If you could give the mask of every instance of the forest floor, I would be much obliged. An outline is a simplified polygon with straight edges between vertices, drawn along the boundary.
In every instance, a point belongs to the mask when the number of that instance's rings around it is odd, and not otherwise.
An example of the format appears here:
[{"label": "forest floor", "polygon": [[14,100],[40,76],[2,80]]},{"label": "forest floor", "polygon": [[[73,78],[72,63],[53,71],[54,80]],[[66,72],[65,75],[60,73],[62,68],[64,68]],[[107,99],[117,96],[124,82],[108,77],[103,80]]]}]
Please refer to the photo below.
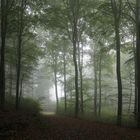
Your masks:
[{"label": "forest floor", "polygon": [[39,116],[27,114],[27,113],[22,114],[24,113],[4,112],[6,113],[0,112],[0,140],[140,140],[140,130],[133,128],[118,127],[114,125],[108,124],[99,123],[91,121],[84,120],[71,118],[72,117],[66,117],[51,115],[43,115]]}]

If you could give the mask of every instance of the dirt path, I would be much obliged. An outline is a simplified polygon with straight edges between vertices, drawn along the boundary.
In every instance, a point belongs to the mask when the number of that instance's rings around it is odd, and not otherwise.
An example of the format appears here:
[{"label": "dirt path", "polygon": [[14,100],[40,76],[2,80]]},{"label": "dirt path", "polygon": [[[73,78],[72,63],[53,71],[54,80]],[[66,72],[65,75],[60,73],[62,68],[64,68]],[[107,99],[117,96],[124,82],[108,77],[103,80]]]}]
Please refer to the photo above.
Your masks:
[{"label": "dirt path", "polygon": [[82,120],[66,117],[59,117],[51,115],[50,115],[45,118],[47,118],[46,125],[47,123],[47,127],[45,130],[45,139],[48,140],[140,140],[140,130],[127,128],[122,128],[112,125],[102,124],[88,121]]},{"label": "dirt path", "polygon": [[43,115],[36,116],[24,113],[10,112],[5,113],[1,112],[0,113],[0,140],[140,140],[140,130],[127,128],[122,128],[112,125],[97,123],[89,121],[71,118],[69,117],[59,117],[51,114]]}]

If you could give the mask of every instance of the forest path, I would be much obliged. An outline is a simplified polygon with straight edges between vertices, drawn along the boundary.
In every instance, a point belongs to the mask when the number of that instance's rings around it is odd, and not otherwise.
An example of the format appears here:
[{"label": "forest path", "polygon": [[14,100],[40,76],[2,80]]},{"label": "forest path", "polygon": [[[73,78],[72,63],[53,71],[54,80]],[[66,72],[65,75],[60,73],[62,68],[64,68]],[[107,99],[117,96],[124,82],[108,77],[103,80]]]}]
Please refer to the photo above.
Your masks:
[{"label": "forest path", "polygon": [[90,121],[83,120],[67,117],[63,117],[52,115],[46,115],[46,125],[47,125],[45,129],[45,140],[140,140],[140,131],[136,129],[127,128],[123,128],[112,125],[107,124],[103,124]]},{"label": "forest path", "polygon": [[140,130],[138,130],[134,128],[130,129],[131,128],[121,128],[114,125],[98,123],[91,121],[84,120],[72,118],[72,117],[57,116],[53,114],[50,113],[46,115],[46,114],[41,115],[31,114],[23,112],[0,112],[0,140],[140,140]]}]

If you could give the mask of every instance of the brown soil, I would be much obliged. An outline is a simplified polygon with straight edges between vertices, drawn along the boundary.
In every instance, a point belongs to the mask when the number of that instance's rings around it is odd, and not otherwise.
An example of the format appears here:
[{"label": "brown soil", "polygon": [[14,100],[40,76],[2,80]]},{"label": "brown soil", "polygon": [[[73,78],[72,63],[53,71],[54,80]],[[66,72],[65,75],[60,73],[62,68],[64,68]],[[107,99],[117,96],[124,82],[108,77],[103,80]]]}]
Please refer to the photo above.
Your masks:
[{"label": "brown soil", "polygon": [[48,116],[47,118],[48,122],[48,124],[47,122],[48,128],[46,129],[46,133],[47,135],[46,140],[140,140],[140,130],[138,130],[134,128],[123,128],[112,125],[106,124],[97,123],[89,121],[76,119],[72,118],[64,117]]},{"label": "brown soil", "polygon": [[0,140],[140,140],[140,130],[133,128],[126,128],[118,127],[113,125],[97,123],[95,122],[77,119],[72,118],[68,117],[62,117],[51,115],[39,117],[25,113],[21,113],[5,112],[6,113],[0,112]]},{"label": "brown soil", "polygon": [[18,112],[0,112],[0,140],[41,140],[42,138],[42,134],[41,130],[37,125],[35,122],[36,121],[36,117],[30,114]]}]

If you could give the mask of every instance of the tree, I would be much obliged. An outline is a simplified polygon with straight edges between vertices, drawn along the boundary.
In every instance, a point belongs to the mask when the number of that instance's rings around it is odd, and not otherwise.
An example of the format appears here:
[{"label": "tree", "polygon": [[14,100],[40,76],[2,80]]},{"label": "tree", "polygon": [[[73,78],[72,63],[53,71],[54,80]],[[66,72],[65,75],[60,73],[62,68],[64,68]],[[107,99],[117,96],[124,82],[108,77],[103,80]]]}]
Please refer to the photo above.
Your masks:
[{"label": "tree", "polygon": [[58,92],[58,86],[57,81],[58,83],[57,74],[57,60],[58,62],[56,53],[54,53],[53,62],[54,64],[53,65],[54,69],[53,67],[54,71],[54,75],[55,87],[56,101],[57,105],[56,106],[56,112],[58,112],[59,103]]},{"label": "tree", "polygon": [[65,109],[65,114],[67,111],[67,89],[66,91],[67,87],[66,74],[66,47],[64,44],[63,51],[63,64],[64,68],[63,66],[64,70],[63,68],[64,74],[64,101],[65,99],[64,103]]},{"label": "tree", "polygon": [[20,3],[19,17],[18,30],[18,39],[17,54],[17,72],[16,87],[16,110],[18,110],[19,106],[19,95],[20,89],[19,91],[20,85],[21,71],[21,57],[22,49],[21,51],[22,45],[22,38],[24,27],[23,23],[24,19],[23,20],[24,16],[24,12],[26,5],[26,0],[21,0]]},{"label": "tree", "polygon": [[99,79],[99,118],[101,116],[101,112],[102,98],[102,81],[101,83],[102,77],[102,49],[100,49],[99,60],[99,77],[98,75]]},{"label": "tree", "polygon": [[140,128],[140,64],[139,66],[140,60],[140,15],[139,17],[140,13],[140,1],[138,0],[136,0],[136,54],[137,68],[137,85],[138,99],[137,98],[138,103],[137,118],[137,127]]},{"label": "tree", "polygon": [[[81,44],[81,48],[80,46],[79,42],[80,43],[79,41],[78,43],[78,59],[79,73],[80,84],[79,88],[80,86],[79,92],[80,90],[80,109],[81,113],[84,113],[84,102],[83,99],[84,101],[83,96],[83,56],[84,58],[83,54],[84,56],[83,43]],[[80,39],[78,40],[80,41]]]},{"label": "tree", "polygon": [[71,35],[71,38],[73,46],[73,60],[75,71],[75,117],[78,117],[79,109],[79,89],[78,84],[79,86],[78,81],[78,68],[77,57],[77,53],[78,47],[77,49],[78,41],[78,22],[79,16],[78,18],[79,14],[79,0],[68,0],[66,3],[68,4],[66,5],[69,10],[69,14],[67,15],[68,17],[69,22],[71,25],[71,29],[72,31],[70,37]]},{"label": "tree", "polygon": [[60,67],[59,62],[60,64],[60,54],[59,54],[61,49],[59,48],[61,47],[60,44],[59,36],[56,36],[55,32],[53,35],[53,33],[49,35],[52,35],[52,37],[51,41],[48,41],[46,46],[47,50],[47,57],[48,61],[47,59],[46,63],[51,69],[53,74],[53,78],[55,90],[56,104],[56,111],[58,114],[59,108],[59,104],[58,89],[58,74]]},{"label": "tree", "polygon": [[7,25],[8,8],[8,2],[10,1],[6,0],[1,0],[1,45],[0,58],[1,56],[0,63],[0,95],[1,109],[5,108],[4,107],[5,101],[5,51],[6,41]]},{"label": "tree", "polygon": [[114,21],[115,39],[116,43],[116,68],[117,77],[118,89],[118,105],[117,120],[117,124],[120,125],[121,125],[122,117],[122,87],[121,74],[120,59],[120,49],[121,45],[120,40],[120,30],[119,32],[120,28],[119,30],[120,26],[120,22],[122,9],[122,0],[119,0],[118,4],[116,0],[111,0],[111,4],[113,13]]},{"label": "tree", "polygon": [[94,52],[93,57],[94,61],[93,59],[94,63],[93,61],[94,65],[94,114],[96,118],[97,114],[97,63],[96,50],[94,45],[94,49],[93,52],[94,50],[93,54]]}]

